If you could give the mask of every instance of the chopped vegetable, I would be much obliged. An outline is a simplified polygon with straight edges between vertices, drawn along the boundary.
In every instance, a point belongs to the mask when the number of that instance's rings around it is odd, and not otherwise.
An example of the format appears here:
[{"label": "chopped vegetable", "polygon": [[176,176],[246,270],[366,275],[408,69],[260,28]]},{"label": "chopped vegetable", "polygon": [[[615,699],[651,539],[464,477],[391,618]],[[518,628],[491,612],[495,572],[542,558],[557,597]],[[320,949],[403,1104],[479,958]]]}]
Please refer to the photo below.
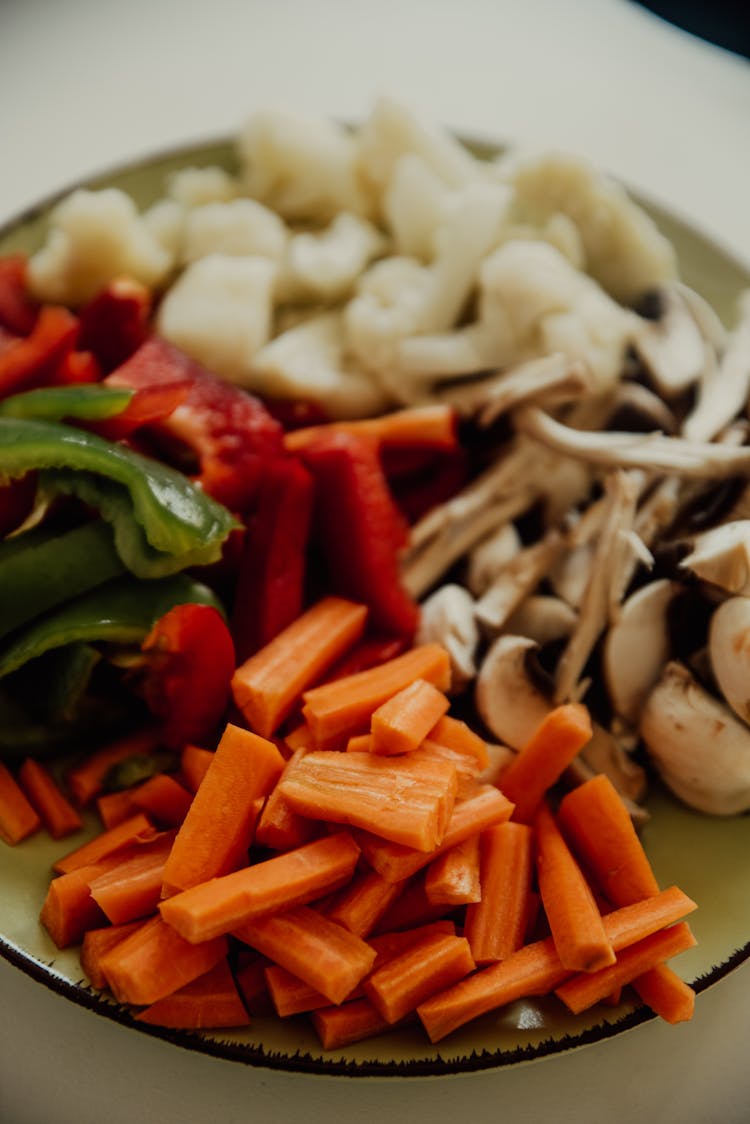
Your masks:
[{"label": "chopped vegetable", "polygon": [[527,935],[534,866],[533,846],[534,842],[532,829],[524,824],[510,821],[485,830],[481,836],[480,878],[481,900],[467,908],[464,930],[477,966],[505,959],[523,946]]},{"label": "chopped vegetable", "polygon": [[520,822],[528,822],[544,794],[591,738],[592,731],[589,713],[581,704],[567,704],[553,710],[537,728],[532,738],[512,761],[502,776],[502,790],[515,805],[514,818]]},{"label": "chopped vegetable", "polygon": [[250,1019],[227,962],[222,960],[200,977],[152,1004],[136,1016],[140,1022],[163,1027],[197,1029],[247,1026]]},{"label": "chopped vegetable", "polygon": [[45,766],[31,758],[27,758],[22,764],[18,772],[18,780],[29,801],[40,817],[46,829],[54,839],[60,839],[81,829],[83,819],[70,802],[52,774]]},{"label": "chopped vegetable", "polygon": [[0,836],[7,843],[12,845],[20,842],[38,830],[43,825],[40,817],[6,766],[0,761]]},{"label": "chopped vegetable", "polygon": [[416,679],[373,711],[371,722],[371,752],[388,756],[411,752],[419,748],[439,720],[449,710],[449,699],[426,679]]}]

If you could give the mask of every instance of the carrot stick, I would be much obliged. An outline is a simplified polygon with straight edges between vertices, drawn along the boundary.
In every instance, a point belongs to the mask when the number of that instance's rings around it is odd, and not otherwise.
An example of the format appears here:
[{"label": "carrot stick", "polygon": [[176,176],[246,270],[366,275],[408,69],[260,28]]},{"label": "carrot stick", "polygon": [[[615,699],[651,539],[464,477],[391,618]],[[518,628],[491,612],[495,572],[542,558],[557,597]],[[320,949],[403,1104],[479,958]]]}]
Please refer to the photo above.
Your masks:
[{"label": "carrot stick", "polygon": [[425,679],[444,692],[450,685],[450,661],[447,651],[438,644],[428,644],[413,648],[391,660],[369,669],[307,690],[303,695],[303,714],[311,729],[318,745],[326,745],[339,740],[345,742],[350,735],[367,732],[374,711],[389,698],[418,678]]},{"label": "carrot stick", "polygon": [[48,769],[36,760],[27,757],[19,769],[18,780],[30,803],[40,817],[46,829],[54,839],[60,839],[82,828],[82,818],[64,794]]},{"label": "carrot stick", "polygon": [[121,940],[133,932],[143,924],[143,920],[137,920],[120,925],[110,925],[101,928],[89,929],[83,935],[82,946],[80,956],[81,966],[90,983],[96,988],[103,989],[108,985],[100,966],[101,957]]},{"label": "carrot stick", "polygon": [[137,1020],[148,1024],[172,1028],[199,1029],[246,1026],[251,1022],[226,959],[222,959],[207,972],[170,995],[155,1002],[136,1016]]},{"label": "carrot stick", "polygon": [[459,752],[476,759],[479,772],[487,767],[489,757],[487,743],[464,722],[447,714],[441,717],[427,736],[430,743],[435,743],[445,748]]},{"label": "carrot stick", "polygon": [[605,774],[599,774],[567,793],[561,802],[558,813],[560,827],[576,853],[592,872],[606,897],[615,905],[625,905],[658,892],[658,883],[626,807],[614,786]]},{"label": "carrot stick", "polygon": [[481,965],[504,959],[523,946],[526,933],[533,868],[533,831],[526,825],[511,821],[486,830],[481,837],[481,901],[466,910],[464,934],[468,939],[475,962]]},{"label": "carrot stick", "polygon": [[287,433],[284,438],[285,447],[292,453],[302,449],[323,433],[346,432],[357,435],[364,435],[374,440],[382,447],[401,447],[451,450],[457,446],[456,417],[454,408],[441,404],[399,410],[379,417],[373,418],[334,422],[300,428]]},{"label": "carrot stick", "polygon": [[697,943],[687,922],[679,922],[646,937],[618,953],[616,962],[612,965],[595,972],[578,974],[555,989],[556,994],[575,1015],[602,1000],[615,988],[624,986],[651,969]]},{"label": "carrot stick", "polygon": [[586,708],[580,704],[564,704],[551,711],[542,721],[529,741],[513,759],[503,773],[500,782],[501,789],[516,806],[513,818],[520,822],[530,822],[536,808],[549,788],[557,781],[579,751],[592,737],[591,719]]},{"label": "carrot stick", "polygon": [[157,915],[147,921],[102,956],[100,965],[109,987],[119,1002],[137,1005],[149,1005],[171,994],[211,969],[227,955],[227,943],[224,937],[194,945],[186,941]]},{"label": "carrot stick", "polygon": [[458,789],[457,798],[462,800],[476,792],[480,774],[479,762],[473,754],[468,754],[460,750],[432,740],[431,736],[424,740],[420,748],[423,753],[435,760],[440,760],[451,764],[456,770],[458,782]]},{"label": "carrot stick", "polygon": [[558,828],[551,810],[544,803],[539,806],[534,819],[534,830],[536,845],[536,866],[539,888],[544,908],[561,962],[565,968],[576,971],[594,972],[615,962],[615,955],[604,929],[603,922],[590,887]]},{"label": "carrot stick", "polygon": [[16,782],[8,768],[0,761],[0,838],[10,845],[15,845],[41,828],[42,821],[21,788]]},{"label": "carrot stick", "polygon": [[[320,831],[320,823],[303,816],[292,809],[277,784],[268,796],[259,819],[255,834],[255,843],[277,850],[290,850],[311,841]],[[295,751],[286,763],[282,777],[289,775],[307,751],[302,747]]]},{"label": "carrot stick", "polygon": [[255,919],[235,930],[234,935],[289,971],[326,996],[331,1003],[341,1003],[368,972],[375,958],[375,950],[359,937],[307,906],[302,906],[288,912]]},{"label": "carrot stick", "polygon": [[668,964],[660,964],[632,980],[632,985],[642,1001],[664,1020],[672,1024],[690,1020],[693,1016],[696,998],[694,989],[680,978]]},{"label": "carrot stick", "polygon": [[326,597],[305,612],[267,644],[237,668],[232,679],[232,690],[235,701],[252,730],[269,738],[290,714],[301,693],[314,684],[327,668],[356,642],[363,633],[367,615],[367,607],[339,597]]},{"label": "carrot stick", "polygon": [[293,771],[284,776],[277,787],[294,810],[311,818],[363,828],[386,839],[428,852],[440,844],[453,808],[457,786],[455,769],[446,763],[432,760],[418,751],[393,759],[371,754],[316,751],[303,756]]},{"label": "carrot stick", "polygon": [[179,830],[165,868],[163,895],[168,895],[225,874],[244,863],[259,810],[256,801],[272,789],[284,767],[284,761],[275,744],[230,723],[226,727],[201,785]]},{"label": "carrot stick", "polygon": [[431,683],[423,679],[416,679],[376,709],[371,717],[372,752],[387,755],[393,755],[411,752],[418,748],[435,724],[449,709],[449,699]]},{"label": "carrot stick", "polygon": [[359,856],[359,848],[349,833],[338,832],[267,860],[190,888],[163,901],[160,906],[162,918],[191,943],[198,943],[229,932],[262,915],[288,909],[314,900],[330,890],[339,888],[351,878]]},{"label": "carrot stick", "polygon": [[274,1008],[268,989],[264,971],[270,965],[267,959],[256,954],[248,947],[244,951],[252,958],[243,963],[241,957],[235,975],[235,981],[246,1008],[251,1016],[263,1017],[273,1014]]},{"label": "carrot stick", "polygon": [[90,894],[89,881],[107,869],[106,863],[98,863],[77,868],[51,881],[42,906],[39,919],[58,948],[66,948],[81,941],[86,930],[103,925],[107,919]]},{"label": "carrot stick", "polygon": [[480,836],[478,833],[446,850],[431,863],[427,869],[425,881],[425,891],[427,899],[431,904],[452,907],[480,902],[484,895],[480,874]]},{"label": "carrot stick", "polygon": [[80,808],[86,806],[103,790],[108,772],[115,765],[129,757],[150,754],[161,745],[158,732],[154,729],[149,728],[125,736],[105,747],[91,754],[82,762],[68,771],[66,775],[66,782],[73,798]]},{"label": "carrot stick", "polygon": [[394,884],[401,887],[401,892],[392,905],[382,916],[376,927],[377,935],[391,931],[408,931],[444,920],[452,914],[453,907],[442,902],[436,903],[428,898],[426,890],[426,874],[420,873],[412,878]]},{"label": "carrot stick", "polygon": [[284,741],[287,747],[293,754],[300,749],[310,750],[315,748],[315,741],[311,730],[306,722],[302,722],[297,725],[284,737]]},{"label": "carrot stick", "polygon": [[327,671],[320,683],[329,682],[367,670],[386,662],[402,654],[408,646],[408,639],[404,636],[393,636],[382,634],[366,634],[359,642]]},{"label": "carrot stick", "polygon": [[392,1029],[391,1024],[384,1018],[367,998],[363,997],[344,1003],[340,1006],[329,1006],[312,1012],[311,1018],[316,1032],[325,1051],[343,1047]]},{"label": "carrot stick", "polygon": [[182,774],[190,790],[195,793],[204,777],[213,758],[213,752],[209,750],[190,744],[183,747],[180,760],[180,766]]},{"label": "carrot stick", "polygon": [[697,908],[696,903],[677,887],[672,886],[650,897],[613,910],[602,918],[605,930],[616,952],[621,949],[686,916]]},{"label": "carrot stick", "polygon": [[136,811],[133,804],[131,790],[127,789],[104,793],[96,797],[96,808],[103,825],[107,829],[115,827],[131,817]]},{"label": "carrot stick", "polygon": [[173,841],[173,833],[166,833],[150,842],[129,848],[117,864],[89,881],[91,895],[111,923],[118,925],[155,913],[160,897],[164,866]]},{"label": "carrot stick", "polygon": [[153,838],[158,832],[144,813],[138,812],[119,824],[98,834],[92,839],[54,862],[53,869],[56,873],[64,874],[81,867],[92,864],[139,840],[146,841]]},{"label": "carrot stick", "polygon": [[384,1018],[391,1024],[402,1019],[431,995],[450,986],[469,974],[475,967],[468,943],[464,937],[437,934],[425,938],[408,950],[390,960],[381,968],[373,972],[363,985],[365,994]]},{"label": "carrot stick", "polygon": [[350,736],[346,745],[346,752],[372,752],[372,735],[369,733]]},{"label": "carrot stick", "polygon": [[153,776],[132,790],[132,801],[135,807],[146,813],[157,824],[163,827],[177,827],[184,821],[194,795],[172,777],[164,772]]},{"label": "carrot stick", "polygon": [[429,854],[379,837],[369,832],[357,832],[356,838],[368,863],[389,881],[400,881],[413,875],[444,851],[462,842],[471,835],[508,820],[514,807],[494,785],[478,785],[472,796],[456,802],[441,844]]},{"label": "carrot stick", "polygon": [[326,910],[326,916],[364,939],[375,927],[380,919],[401,892],[402,888],[400,884],[387,881],[375,871],[369,871],[354,878],[337,898],[333,906]]}]

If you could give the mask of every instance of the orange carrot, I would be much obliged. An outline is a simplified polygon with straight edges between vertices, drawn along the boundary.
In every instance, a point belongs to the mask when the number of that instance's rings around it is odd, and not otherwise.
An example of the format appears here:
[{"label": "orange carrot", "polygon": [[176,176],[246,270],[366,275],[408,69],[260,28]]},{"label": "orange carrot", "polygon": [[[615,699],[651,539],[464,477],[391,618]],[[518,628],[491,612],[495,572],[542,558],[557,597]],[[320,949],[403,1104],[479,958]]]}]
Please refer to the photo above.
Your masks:
[{"label": "orange carrot", "polygon": [[480,836],[478,833],[446,850],[431,863],[427,869],[425,881],[425,891],[428,901],[434,905],[442,905],[453,907],[479,902],[484,896],[480,874]]},{"label": "orange carrot", "polygon": [[369,971],[375,958],[375,950],[359,937],[307,906],[302,906],[288,912],[255,919],[235,930],[235,936],[292,973],[326,996],[331,1003],[341,1003]]},{"label": "orange carrot", "polygon": [[159,772],[132,790],[132,801],[135,807],[146,813],[157,824],[163,827],[177,827],[184,821],[194,795],[170,775]]},{"label": "orange carrot", "polygon": [[283,770],[284,761],[276,746],[269,741],[229,723],[225,729],[210,765],[179,830],[165,868],[163,895],[168,895],[225,874],[244,863],[259,810],[256,801],[271,790]]},{"label": "orange carrot", "polygon": [[428,644],[413,648],[399,656],[374,667],[310,689],[303,694],[303,715],[309,724],[318,745],[327,745],[339,740],[345,742],[350,735],[367,732],[373,712],[389,698],[418,678],[425,679],[444,692],[450,685],[450,661],[447,651],[439,644]]},{"label": "orange carrot", "polygon": [[362,997],[338,1006],[329,1006],[312,1012],[311,1016],[314,1027],[324,1049],[329,1050],[343,1047],[392,1029],[392,1025],[384,1018],[367,998]]},{"label": "orange carrot", "polygon": [[108,985],[100,966],[101,957],[121,940],[133,932],[143,924],[143,920],[137,920],[120,925],[110,925],[101,928],[89,929],[84,933],[80,956],[81,966],[90,983],[98,989],[104,989]]},{"label": "orange carrot", "polygon": [[15,845],[41,828],[42,821],[7,767],[0,761],[0,838],[10,845]]},{"label": "orange carrot", "polygon": [[321,679],[321,683],[329,682],[373,668],[402,654],[409,645],[408,637],[366,633],[362,639],[347,653],[331,667]]},{"label": "orange carrot", "polygon": [[195,793],[204,777],[213,757],[213,752],[209,750],[190,744],[183,747],[180,760],[180,766],[182,774],[191,792]]},{"label": "orange carrot", "polygon": [[[277,850],[290,850],[311,841],[321,831],[319,822],[302,816],[291,808],[277,783],[266,801],[256,828],[255,840],[258,844]],[[295,751],[286,763],[282,777],[288,776],[307,751],[302,747]]]},{"label": "orange carrot", "polygon": [[58,948],[66,948],[81,941],[86,930],[104,925],[106,917],[90,894],[89,881],[107,869],[106,863],[98,863],[77,868],[51,881],[42,906],[39,919]]},{"label": "orange carrot", "polygon": [[694,989],[680,978],[668,964],[660,964],[632,980],[631,983],[641,1000],[664,1020],[672,1024],[690,1020],[693,1016],[696,998]]},{"label": "orange carrot", "polygon": [[350,883],[337,897],[333,905],[326,910],[326,916],[362,938],[367,937],[377,924],[380,919],[401,892],[401,885],[387,881],[375,871],[368,871],[354,878]]},{"label": "orange carrot", "polygon": [[107,775],[113,766],[130,757],[150,754],[161,745],[158,730],[149,728],[125,736],[86,757],[80,764],[70,769],[66,775],[66,783],[76,803],[81,807],[86,806],[104,789]]},{"label": "orange carrot", "polygon": [[567,794],[561,802],[558,812],[560,826],[576,853],[592,872],[606,897],[615,905],[625,905],[658,892],[658,883],[626,807],[615,787],[605,774],[599,774]]},{"label": "orange carrot", "polygon": [[287,433],[284,439],[286,449],[293,452],[304,448],[323,433],[342,432],[368,436],[382,447],[426,448],[447,450],[454,449],[457,441],[455,412],[452,407],[441,404],[399,410],[374,418],[332,422],[319,425],[300,428]]},{"label": "orange carrot", "polygon": [[431,683],[426,680],[418,678],[379,706],[371,717],[372,752],[387,755],[393,755],[411,752],[418,748],[435,724],[449,709],[449,699]]},{"label": "orange carrot", "polygon": [[536,846],[536,867],[540,893],[553,938],[562,964],[565,968],[576,971],[594,972],[615,962],[615,954],[605,932],[601,916],[588,883],[559,830],[549,807],[542,802],[533,820]]},{"label": "orange carrot", "polygon": [[467,908],[464,933],[468,940],[476,963],[482,965],[504,959],[524,945],[533,872],[533,837],[531,829],[526,825],[510,821],[484,831],[481,837],[481,901]]},{"label": "orange carrot", "polygon": [[468,942],[464,937],[437,934],[425,938],[372,973],[363,985],[365,994],[389,1024],[401,1020],[431,995],[452,985],[475,969]]},{"label": "orange carrot", "polygon": [[503,773],[500,782],[501,789],[516,806],[513,818],[520,822],[530,822],[536,808],[549,788],[557,781],[579,751],[592,737],[591,719],[586,708],[580,704],[565,704],[555,708],[543,720],[529,741],[513,759]]},{"label": "orange carrot", "polygon": [[139,1022],[170,1028],[197,1029],[249,1026],[250,1018],[238,990],[227,960],[223,959],[207,972],[170,995],[157,1001],[136,1016]]},{"label": "orange carrot", "polygon": [[315,748],[315,741],[312,732],[306,722],[302,722],[293,728],[284,738],[286,745],[293,755],[297,750],[302,749],[309,750]]},{"label": "orange carrot", "polygon": [[101,957],[100,965],[109,987],[119,1002],[137,1005],[149,1005],[171,994],[205,973],[227,956],[227,941],[222,937],[196,945],[186,941],[157,915],[145,922]]},{"label": "orange carrot", "polygon": [[421,752],[435,760],[440,760],[451,764],[456,770],[458,785],[457,799],[462,800],[475,793],[479,781],[480,771],[479,762],[475,756],[433,740],[431,736],[422,741]]},{"label": "orange carrot", "polygon": [[350,879],[359,857],[359,849],[349,833],[338,832],[264,861],[192,887],[163,901],[160,906],[162,918],[187,940],[198,943],[229,932],[257,917],[307,903],[334,889],[338,889]]},{"label": "orange carrot", "polygon": [[464,722],[447,714],[440,718],[428,735],[428,740],[441,746],[476,758],[479,770],[486,768],[489,758],[487,743]]},{"label": "orange carrot", "polygon": [[426,873],[421,873],[408,880],[404,880],[394,884],[401,888],[401,892],[394,902],[383,915],[376,926],[376,933],[379,939],[381,934],[393,931],[406,932],[445,920],[452,913],[453,907],[443,902],[435,903],[428,898],[426,890]]},{"label": "orange carrot", "polygon": [[556,994],[575,1015],[605,998],[615,988],[626,985],[639,976],[681,952],[695,945],[696,941],[687,922],[679,922],[646,937],[622,950],[618,955],[614,964],[595,972],[578,974],[555,989]]},{"label": "orange carrot", "polygon": [[676,886],[672,886],[650,897],[613,910],[602,918],[605,930],[616,952],[671,924],[693,912],[697,907],[695,902]]},{"label": "orange carrot", "polygon": [[90,865],[139,840],[146,841],[153,838],[158,832],[144,813],[138,812],[121,823],[98,834],[92,839],[54,862],[53,869],[56,873],[65,874],[83,866]]},{"label": "orange carrot", "polygon": [[418,751],[394,759],[371,754],[316,751],[303,756],[293,771],[280,780],[279,789],[292,808],[301,814],[311,818],[363,828],[386,839],[428,852],[441,843],[453,807],[457,786],[456,772],[451,765],[432,760]]},{"label": "orange carrot", "polygon": [[372,752],[372,735],[369,733],[350,736],[345,747],[347,752]]},{"label": "orange carrot", "polygon": [[46,829],[54,839],[60,839],[82,828],[82,818],[64,794],[49,770],[39,762],[28,757],[19,768],[18,779],[30,803],[40,817]]},{"label": "orange carrot", "polygon": [[96,808],[105,829],[115,827],[131,817],[137,811],[133,804],[130,788],[111,792],[103,793],[96,797]]},{"label": "orange carrot", "polygon": [[263,1017],[273,1014],[274,1008],[268,989],[264,971],[270,965],[267,959],[256,954],[247,947],[244,951],[251,957],[245,961],[241,958],[235,973],[235,981],[246,1008],[251,1016]]},{"label": "orange carrot", "polygon": [[152,841],[129,848],[122,855],[120,862],[88,881],[91,894],[110,922],[117,925],[150,915],[156,910],[160,897],[164,866],[173,841],[173,833],[165,833]]},{"label": "orange carrot", "polygon": [[363,605],[338,597],[326,597],[304,613],[266,645],[237,668],[232,679],[232,689],[235,702],[252,730],[269,738],[290,713],[303,691],[314,684],[327,668],[358,640],[364,630],[368,609]]},{"label": "orange carrot", "polygon": [[275,1012],[281,1018],[312,1011],[329,1005],[330,1000],[318,990],[277,964],[268,964],[265,970],[265,979]]}]

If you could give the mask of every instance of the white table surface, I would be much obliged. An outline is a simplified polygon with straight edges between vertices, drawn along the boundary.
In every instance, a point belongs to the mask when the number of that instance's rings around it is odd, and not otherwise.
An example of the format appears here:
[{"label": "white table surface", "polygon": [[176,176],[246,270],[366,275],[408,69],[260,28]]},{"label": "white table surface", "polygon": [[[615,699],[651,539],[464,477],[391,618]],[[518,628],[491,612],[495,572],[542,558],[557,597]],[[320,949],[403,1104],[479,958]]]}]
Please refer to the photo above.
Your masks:
[{"label": "white table surface", "polygon": [[[469,133],[582,153],[683,215],[750,262],[750,64],[672,28],[625,0],[234,0],[0,0],[0,223],[38,197],[87,175],[160,147],[232,132],[251,108],[276,103],[357,119],[381,91],[393,93],[415,109]],[[381,1121],[553,1121],[557,1124],[657,1119],[663,1124],[732,1124],[750,1119],[750,964],[701,995],[693,1023],[673,1029],[653,1021],[618,1039],[512,1070],[445,1079],[337,1080],[280,1074],[207,1058],[121,1028],[60,998],[0,961],[0,1124],[190,1124],[194,1122]]]}]

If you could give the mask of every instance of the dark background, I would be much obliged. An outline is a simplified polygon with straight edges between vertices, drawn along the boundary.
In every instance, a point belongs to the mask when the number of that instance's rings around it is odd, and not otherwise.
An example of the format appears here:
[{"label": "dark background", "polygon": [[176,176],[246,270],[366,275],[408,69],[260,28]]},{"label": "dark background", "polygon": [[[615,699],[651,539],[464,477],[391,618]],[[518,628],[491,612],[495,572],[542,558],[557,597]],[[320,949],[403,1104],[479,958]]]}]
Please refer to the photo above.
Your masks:
[{"label": "dark background", "polygon": [[750,0],[702,0],[635,0],[652,12],[686,31],[746,58],[750,58]]}]

